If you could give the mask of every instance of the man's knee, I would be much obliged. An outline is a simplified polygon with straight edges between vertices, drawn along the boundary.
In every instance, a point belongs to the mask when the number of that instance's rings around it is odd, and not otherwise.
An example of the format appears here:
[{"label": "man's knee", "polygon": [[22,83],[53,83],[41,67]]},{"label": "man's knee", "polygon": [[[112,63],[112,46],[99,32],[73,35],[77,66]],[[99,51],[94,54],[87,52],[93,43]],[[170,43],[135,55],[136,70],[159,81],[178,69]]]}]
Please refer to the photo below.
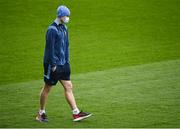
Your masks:
[{"label": "man's knee", "polygon": [[71,82],[66,82],[62,85],[64,85],[65,90],[69,91],[72,90],[73,86]]},{"label": "man's knee", "polygon": [[52,87],[51,85],[45,84],[43,88],[43,91],[48,94],[50,91]]}]

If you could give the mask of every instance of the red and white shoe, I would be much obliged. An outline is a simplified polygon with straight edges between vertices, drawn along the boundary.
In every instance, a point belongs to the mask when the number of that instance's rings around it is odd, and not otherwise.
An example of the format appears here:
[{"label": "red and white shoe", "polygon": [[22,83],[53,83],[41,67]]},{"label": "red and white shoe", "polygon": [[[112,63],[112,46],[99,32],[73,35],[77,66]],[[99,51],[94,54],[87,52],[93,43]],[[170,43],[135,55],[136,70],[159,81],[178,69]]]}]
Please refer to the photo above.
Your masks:
[{"label": "red and white shoe", "polygon": [[82,111],[78,114],[73,114],[73,121],[75,122],[80,121],[89,117],[93,114],[89,113],[87,113]]}]

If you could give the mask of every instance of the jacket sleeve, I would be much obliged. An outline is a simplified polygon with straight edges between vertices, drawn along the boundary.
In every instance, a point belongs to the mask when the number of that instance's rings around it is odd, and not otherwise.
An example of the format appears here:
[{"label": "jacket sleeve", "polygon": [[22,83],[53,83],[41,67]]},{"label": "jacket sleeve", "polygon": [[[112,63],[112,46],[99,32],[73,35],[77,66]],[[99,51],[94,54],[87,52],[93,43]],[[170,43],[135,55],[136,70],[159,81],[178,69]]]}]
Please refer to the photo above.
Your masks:
[{"label": "jacket sleeve", "polygon": [[49,57],[50,61],[49,59],[51,67],[51,68],[55,66],[56,66],[56,61],[55,50],[54,46],[55,48],[55,44],[56,34],[57,34],[56,30],[52,29],[48,29],[46,36],[46,43],[48,44],[49,50]]}]

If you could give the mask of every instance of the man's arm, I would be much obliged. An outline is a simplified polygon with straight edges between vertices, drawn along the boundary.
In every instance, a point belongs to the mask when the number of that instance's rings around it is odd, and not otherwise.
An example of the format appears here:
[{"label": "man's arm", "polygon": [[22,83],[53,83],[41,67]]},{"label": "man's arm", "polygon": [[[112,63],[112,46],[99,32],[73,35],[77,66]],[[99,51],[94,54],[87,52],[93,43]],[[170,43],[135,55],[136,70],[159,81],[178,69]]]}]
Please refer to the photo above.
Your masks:
[{"label": "man's arm", "polygon": [[55,29],[51,28],[49,29],[48,29],[46,37],[46,41],[49,47],[49,52],[50,60],[50,64],[53,72],[54,70],[55,72],[56,66],[56,61],[55,50],[54,46],[55,48],[55,43],[56,35],[57,33]]}]

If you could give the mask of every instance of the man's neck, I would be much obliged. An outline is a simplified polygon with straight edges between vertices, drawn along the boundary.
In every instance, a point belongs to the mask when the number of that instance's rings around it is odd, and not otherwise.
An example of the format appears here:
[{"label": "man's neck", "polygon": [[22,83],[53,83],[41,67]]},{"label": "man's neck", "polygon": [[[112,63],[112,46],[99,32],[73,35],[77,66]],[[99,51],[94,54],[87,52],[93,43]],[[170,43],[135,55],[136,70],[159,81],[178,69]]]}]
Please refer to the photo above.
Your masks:
[{"label": "man's neck", "polygon": [[62,23],[59,18],[56,18],[54,21],[57,25],[62,24]]}]

